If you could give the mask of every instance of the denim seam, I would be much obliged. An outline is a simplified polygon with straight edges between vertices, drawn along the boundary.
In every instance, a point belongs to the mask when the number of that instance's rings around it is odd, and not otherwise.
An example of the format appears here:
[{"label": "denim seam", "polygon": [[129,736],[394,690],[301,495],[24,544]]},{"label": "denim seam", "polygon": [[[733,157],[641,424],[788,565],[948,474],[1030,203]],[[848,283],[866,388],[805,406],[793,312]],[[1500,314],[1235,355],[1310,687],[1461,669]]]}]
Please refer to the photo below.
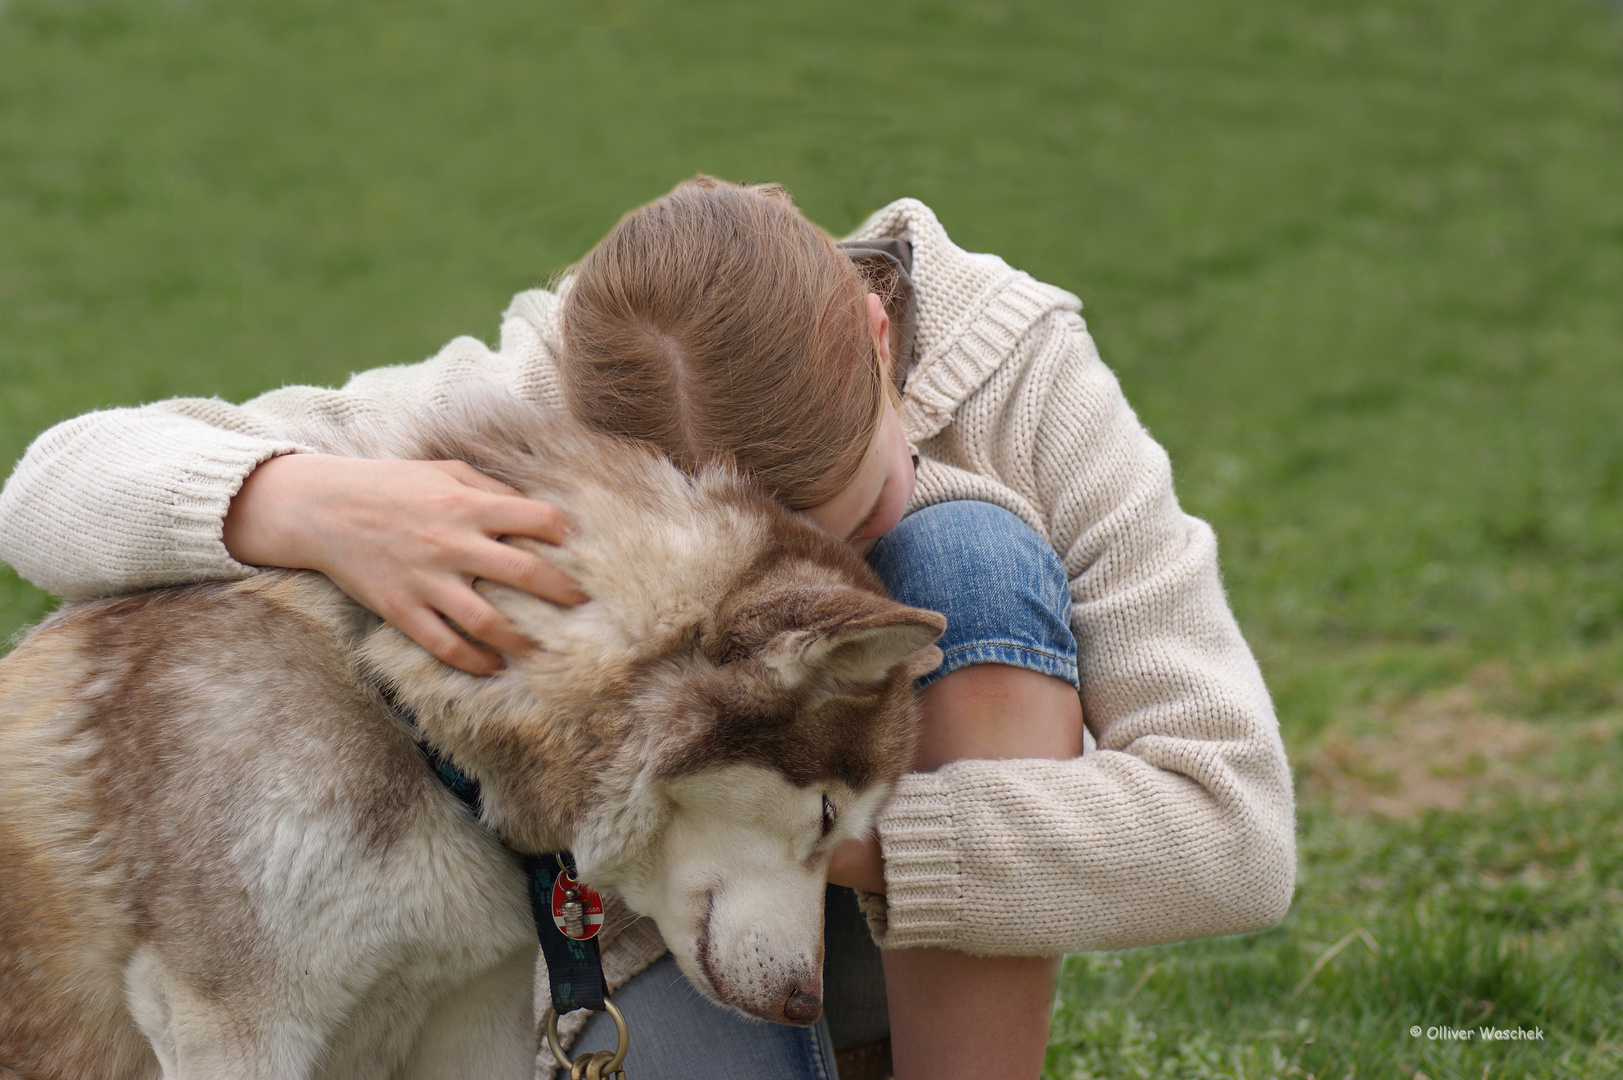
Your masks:
[{"label": "denim seam", "polygon": [[824,1052],[824,1042],[817,1034],[817,1030],[815,1026],[807,1031],[810,1036],[810,1063],[817,1073],[819,1080],[835,1080],[836,1075],[834,1063],[828,1060]]},{"label": "denim seam", "polygon": [[1011,642],[983,640],[953,647],[943,653],[944,659],[979,648],[994,649],[1007,649],[1029,653],[1053,660],[1069,667],[1076,665],[1063,655],[1026,645]]},{"label": "denim seam", "polygon": [[[921,689],[946,675],[979,662],[991,662],[1006,663],[1063,679],[1074,685],[1079,684],[1079,669],[1071,658],[1028,646],[1010,642],[981,641],[954,647],[943,654],[943,662],[935,672],[921,679],[917,685]],[[953,660],[982,650],[993,659],[953,665]],[[1008,656],[1010,652],[1043,659],[1046,663],[1038,665],[1018,662],[1020,658]]]}]

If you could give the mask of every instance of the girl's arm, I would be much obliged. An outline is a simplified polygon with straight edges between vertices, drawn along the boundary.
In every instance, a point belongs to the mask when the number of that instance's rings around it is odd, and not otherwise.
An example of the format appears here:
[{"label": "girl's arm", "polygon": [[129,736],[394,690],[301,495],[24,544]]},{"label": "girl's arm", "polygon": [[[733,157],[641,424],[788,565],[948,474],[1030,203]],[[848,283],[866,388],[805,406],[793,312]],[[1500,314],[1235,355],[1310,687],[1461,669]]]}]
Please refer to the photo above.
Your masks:
[{"label": "girl's arm", "polygon": [[967,760],[907,776],[879,822],[887,897],[869,911],[887,949],[926,946],[984,955],[1038,955],[1136,945],[1257,929],[1278,920],[1290,903],[1294,873],[1294,822],[1290,776],[1267,690],[1223,596],[1212,530],[1177,506],[1166,453],[1143,431],[1076,314],[1055,310],[1024,336],[1011,360],[1014,372],[966,399],[950,427],[926,445],[918,479],[922,494],[979,484],[1050,537],[1070,576],[1084,713],[1099,749],[1071,760]]},{"label": "girl's arm", "polygon": [[38,436],[18,463],[0,495],[0,556],[36,586],[71,600],[178,583],[246,577],[252,570],[232,559],[221,542],[222,523],[233,495],[256,465],[277,455],[313,449],[289,434],[251,423],[223,424],[189,405],[211,405],[216,412],[238,409],[222,402],[198,403],[179,401],[133,409],[110,409],[66,420]]},{"label": "girl's arm", "polygon": [[[445,618],[504,652],[520,651],[525,644],[467,584],[475,577],[490,577],[565,603],[580,600],[578,590],[541,559],[494,540],[515,533],[555,543],[568,524],[553,511],[460,464],[366,460],[388,437],[390,416],[430,401],[451,383],[476,378],[532,400],[557,398],[549,350],[529,321],[509,319],[499,353],[470,338],[457,339],[430,362],[363,373],[341,390],[289,386],[239,406],[212,399],[180,399],[141,408],[102,411],[61,423],[37,438],[0,494],[0,555],[38,586],[70,598],[250,575],[256,565],[320,569],[359,601],[395,624],[439,657],[471,671],[491,671],[500,659],[454,632]],[[338,446],[345,458],[317,453]]]}]

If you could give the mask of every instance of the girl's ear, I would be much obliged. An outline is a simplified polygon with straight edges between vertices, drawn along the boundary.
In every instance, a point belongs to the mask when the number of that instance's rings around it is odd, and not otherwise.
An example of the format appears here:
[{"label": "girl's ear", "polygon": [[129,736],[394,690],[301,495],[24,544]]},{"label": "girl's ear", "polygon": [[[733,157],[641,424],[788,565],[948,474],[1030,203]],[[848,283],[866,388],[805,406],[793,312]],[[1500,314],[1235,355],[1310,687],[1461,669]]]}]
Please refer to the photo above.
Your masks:
[{"label": "girl's ear", "polygon": [[880,297],[876,293],[870,292],[866,296],[866,303],[869,322],[880,360],[884,367],[888,378],[892,357],[889,316]]}]

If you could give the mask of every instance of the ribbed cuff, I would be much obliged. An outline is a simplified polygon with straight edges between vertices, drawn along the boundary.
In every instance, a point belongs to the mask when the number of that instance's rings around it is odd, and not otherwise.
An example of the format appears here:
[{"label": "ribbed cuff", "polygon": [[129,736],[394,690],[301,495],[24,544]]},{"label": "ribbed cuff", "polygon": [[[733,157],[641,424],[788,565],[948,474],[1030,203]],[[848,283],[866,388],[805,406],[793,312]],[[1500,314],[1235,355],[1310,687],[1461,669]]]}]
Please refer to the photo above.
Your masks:
[{"label": "ribbed cuff", "polygon": [[252,570],[231,558],[222,541],[224,515],[246,476],[262,461],[278,454],[306,449],[297,443],[222,430],[197,419],[147,410],[111,410],[62,423],[38,437],[0,495],[0,551],[24,577],[50,592],[72,599],[196,581],[246,577]]},{"label": "ribbed cuff", "polygon": [[[309,448],[295,443],[270,443],[253,437],[225,434],[187,459],[152,496],[161,502],[167,521],[168,550],[160,557],[165,566],[156,572],[160,579],[219,580],[248,576],[256,571],[232,558],[223,542],[223,526],[231,502],[255,467],[269,459],[286,453],[309,452]],[[138,577],[155,553],[148,553],[142,567],[130,567],[130,578]],[[169,580],[154,580],[150,584],[168,584]]]},{"label": "ribbed cuff", "polygon": [[962,904],[961,869],[950,805],[942,778],[933,773],[915,773],[904,776],[878,823],[887,890],[883,904],[863,904],[876,942],[885,948],[951,947]]}]

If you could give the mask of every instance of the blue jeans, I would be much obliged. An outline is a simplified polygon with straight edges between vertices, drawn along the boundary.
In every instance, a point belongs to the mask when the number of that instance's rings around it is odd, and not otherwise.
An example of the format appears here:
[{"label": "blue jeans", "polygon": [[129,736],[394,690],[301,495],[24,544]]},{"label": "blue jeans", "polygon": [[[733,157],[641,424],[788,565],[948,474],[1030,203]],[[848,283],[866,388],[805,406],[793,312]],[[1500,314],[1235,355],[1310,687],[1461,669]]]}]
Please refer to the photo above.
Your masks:
[{"label": "blue jeans", "polygon": [[[869,560],[893,597],[904,603],[944,613],[949,627],[937,644],[945,654],[941,667],[918,681],[921,688],[959,668],[988,662],[1026,668],[1077,684],[1076,644],[1070,629],[1069,585],[1060,559],[1048,545],[1013,514],[986,503],[963,501],[932,505],[907,516],[875,546]],[[684,979],[669,953],[630,981],[613,996],[631,1026],[632,1042],[625,1069],[636,1080],[687,1080],[701,1076],[732,1080],[836,1080],[832,1047],[866,1044],[889,1032],[880,957],[850,890],[829,886],[825,914],[824,1016],[811,1028],[794,1028],[745,1017],[708,1001]],[[570,1053],[613,1049],[616,1032],[607,1014],[595,1014]]]}]

